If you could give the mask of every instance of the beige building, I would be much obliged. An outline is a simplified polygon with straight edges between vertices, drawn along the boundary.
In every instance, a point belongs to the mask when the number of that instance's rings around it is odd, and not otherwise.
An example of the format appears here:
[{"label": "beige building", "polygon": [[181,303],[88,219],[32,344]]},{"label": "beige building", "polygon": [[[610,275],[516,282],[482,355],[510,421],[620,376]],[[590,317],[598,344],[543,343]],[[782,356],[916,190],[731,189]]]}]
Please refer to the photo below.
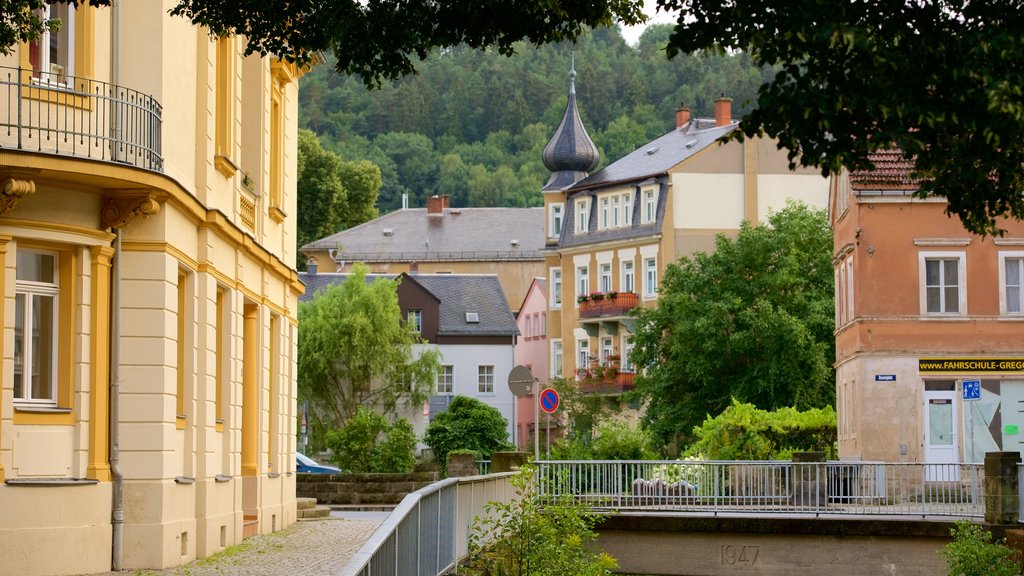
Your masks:
[{"label": "beige building", "polygon": [[542,276],[544,267],[543,212],[542,208],[505,208],[501,207],[459,208],[449,206],[449,196],[428,197],[426,208],[404,208],[300,247],[310,266],[316,266],[320,273],[349,273],[355,263],[366,263],[373,273],[395,275],[403,273],[418,274],[496,274],[510,305],[519,307],[525,297],[535,276]]},{"label": "beige building", "polygon": [[[830,211],[834,231],[836,294],[836,372],[839,456],[848,459],[940,463],[983,462],[985,451],[1021,451],[1024,446],[1024,310],[1024,222],[1001,220],[1005,236],[983,238],[966,231],[958,218],[945,215],[947,204],[943,198],[914,198],[919,185],[909,177],[913,165],[894,151],[881,151],[871,157],[876,169],[838,175],[832,181]],[[958,468],[950,467],[944,473],[957,474]]]},{"label": "beige building", "polygon": [[296,302],[303,289],[294,270],[297,70],[272,58],[243,57],[244,39],[215,37],[168,13],[164,2],[117,1],[108,9],[47,5],[45,17],[61,19],[62,27],[0,59],[0,254],[6,272],[0,276],[0,481],[0,574],[22,576],[170,567],[209,555],[242,541],[243,535],[276,531],[295,522],[295,393]]},{"label": "beige building", "polygon": [[828,181],[812,168],[790,171],[785,150],[779,150],[773,141],[757,138],[722,144],[717,140],[739,128],[731,116],[731,100],[717,100],[715,119],[692,119],[688,110],[677,110],[676,128],[593,174],[588,174],[598,165],[598,152],[581,122],[576,105],[575,87],[571,83],[568,108],[560,126],[545,149],[543,161],[553,173],[545,188],[548,306],[547,332],[550,349],[549,376],[576,376],[585,391],[614,395],[633,388],[633,366],[630,360],[631,341],[635,320],[627,314],[635,307],[656,305],[659,283],[668,264],[699,251],[712,251],[717,234],[737,235],[742,221],[761,222],[792,199],[823,209],[828,201]]}]

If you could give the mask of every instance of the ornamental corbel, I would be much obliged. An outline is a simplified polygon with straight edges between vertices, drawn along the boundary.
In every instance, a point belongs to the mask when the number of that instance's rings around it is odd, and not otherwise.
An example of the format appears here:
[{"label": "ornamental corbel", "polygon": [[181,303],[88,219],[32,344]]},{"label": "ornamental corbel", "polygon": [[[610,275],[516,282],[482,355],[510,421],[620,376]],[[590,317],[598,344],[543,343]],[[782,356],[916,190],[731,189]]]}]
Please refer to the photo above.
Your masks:
[{"label": "ornamental corbel", "polygon": [[0,214],[5,214],[13,210],[20,200],[35,193],[36,186],[34,181],[25,177],[15,176],[6,176],[0,182]]},{"label": "ornamental corbel", "polygon": [[108,195],[103,198],[103,204],[101,210],[101,228],[123,228],[140,216],[144,218],[157,213],[161,208],[153,193],[142,193],[126,195]]}]

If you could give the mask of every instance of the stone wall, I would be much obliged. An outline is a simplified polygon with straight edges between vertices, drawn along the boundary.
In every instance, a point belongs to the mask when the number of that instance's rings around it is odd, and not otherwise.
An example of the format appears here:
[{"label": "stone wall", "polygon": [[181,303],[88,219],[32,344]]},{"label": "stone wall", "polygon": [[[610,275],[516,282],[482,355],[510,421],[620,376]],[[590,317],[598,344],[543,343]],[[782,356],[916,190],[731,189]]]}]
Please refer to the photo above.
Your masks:
[{"label": "stone wall", "polygon": [[320,505],[353,505],[382,506],[397,505],[408,494],[437,481],[440,476],[435,472],[417,472],[408,474],[357,473],[335,474],[297,474],[296,493],[298,497],[315,497]]}]

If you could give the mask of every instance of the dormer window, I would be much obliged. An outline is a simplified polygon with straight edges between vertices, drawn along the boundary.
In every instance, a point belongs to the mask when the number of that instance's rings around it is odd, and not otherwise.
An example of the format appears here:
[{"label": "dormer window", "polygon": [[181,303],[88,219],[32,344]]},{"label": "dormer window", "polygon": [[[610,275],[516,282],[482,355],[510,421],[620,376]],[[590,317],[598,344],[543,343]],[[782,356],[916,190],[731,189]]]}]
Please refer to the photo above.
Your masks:
[{"label": "dormer window", "polygon": [[479,323],[479,316],[478,312],[465,312],[465,318],[467,323]]},{"label": "dormer window", "polygon": [[560,203],[557,203],[549,205],[549,219],[548,234],[549,238],[557,238],[560,236],[563,216],[563,205]]},{"label": "dormer window", "polygon": [[589,229],[589,197],[583,197],[576,200],[576,233],[587,233]]},{"label": "dormer window", "polygon": [[657,200],[658,193],[656,189],[652,188],[643,191],[642,200],[642,224],[650,224],[655,223],[656,219]]}]

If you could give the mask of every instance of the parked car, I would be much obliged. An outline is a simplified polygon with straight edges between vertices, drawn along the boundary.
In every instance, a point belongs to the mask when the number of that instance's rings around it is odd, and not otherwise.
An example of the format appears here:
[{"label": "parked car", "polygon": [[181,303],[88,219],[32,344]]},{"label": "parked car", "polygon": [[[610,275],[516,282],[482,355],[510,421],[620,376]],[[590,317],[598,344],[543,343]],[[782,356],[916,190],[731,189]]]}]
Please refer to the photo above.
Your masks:
[{"label": "parked car", "polygon": [[308,457],[300,453],[296,453],[297,461],[297,466],[296,471],[302,473],[336,474],[341,472],[339,468],[320,464]]}]

